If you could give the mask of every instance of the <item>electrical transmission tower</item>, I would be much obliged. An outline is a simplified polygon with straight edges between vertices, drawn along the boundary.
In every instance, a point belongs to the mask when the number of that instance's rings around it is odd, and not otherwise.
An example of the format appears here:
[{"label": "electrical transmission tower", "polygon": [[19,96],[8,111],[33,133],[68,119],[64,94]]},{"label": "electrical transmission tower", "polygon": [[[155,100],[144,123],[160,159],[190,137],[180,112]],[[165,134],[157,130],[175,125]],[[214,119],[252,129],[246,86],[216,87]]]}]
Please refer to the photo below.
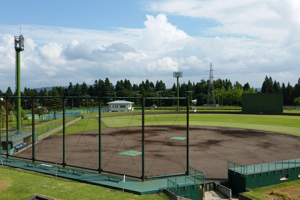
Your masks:
[{"label": "electrical transmission tower", "polygon": [[216,105],[217,107],[214,93],[213,80],[214,78],[213,73],[214,69],[213,71],[212,62],[210,65],[210,72],[209,79],[208,88],[207,101],[205,105],[204,103],[204,106],[209,107],[216,107]]}]

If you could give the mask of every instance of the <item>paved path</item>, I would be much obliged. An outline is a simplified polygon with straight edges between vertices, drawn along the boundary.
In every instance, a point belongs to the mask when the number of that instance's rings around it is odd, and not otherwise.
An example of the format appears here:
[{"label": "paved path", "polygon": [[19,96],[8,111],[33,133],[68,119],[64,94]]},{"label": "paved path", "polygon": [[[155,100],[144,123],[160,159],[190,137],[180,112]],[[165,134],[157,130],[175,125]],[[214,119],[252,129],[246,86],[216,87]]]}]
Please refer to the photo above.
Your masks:
[{"label": "paved path", "polygon": [[[205,194],[205,200],[228,200],[228,198],[227,198],[219,192],[217,191],[206,191]],[[239,200],[236,198],[231,198],[231,200]]]}]

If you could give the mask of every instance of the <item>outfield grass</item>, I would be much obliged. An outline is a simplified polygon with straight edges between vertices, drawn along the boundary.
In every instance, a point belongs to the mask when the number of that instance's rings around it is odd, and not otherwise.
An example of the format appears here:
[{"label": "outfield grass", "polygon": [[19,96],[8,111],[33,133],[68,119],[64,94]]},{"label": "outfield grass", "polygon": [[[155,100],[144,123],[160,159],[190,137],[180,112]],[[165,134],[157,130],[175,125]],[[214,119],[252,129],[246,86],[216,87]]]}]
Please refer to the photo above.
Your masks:
[{"label": "outfield grass", "polygon": [[295,200],[300,198],[299,193],[300,195],[300,180],[296,180],[298,181],[294,181],[282,183],[275,185],[264,187],[259,188],[251,189],[251,192],[244,193],[245,196],[252,198],[256,200],[265,200],[268,195],[270,198],[270,194],[273,198],[274,199],[279,199],[281,198],[276,198],[276,196],[280,196],[287,200],[291,199]]},{"label": "outfield grass", "polygon": [[[239,114],[214,114],[194,113],[190,115],[190,125],[201,126],[208,126],[227,127],[251,129],[275,132],[293,135],[300,136],[300,116],[272,115],[261,115]],[[109,127],[120,127],[141,126],[142,122],[142,116],[140,112],[132,112],[127,114],[125,113],[115,113],[102,115],[102,122]],[[162,125],[186,125],[186,116],[184,112],[180,114],[168,114],[157,112],[146,112],[145,119],[145,126]],[[66,134],[80,133],[80,132],[98,129],[98,120],[95,118],[81,120],[75,124],[66,128]],[[61,136],[62,132],[61,131],[56,134]],[[101,125],[102,130],[105,126]]]},{"label": "outfield grass", "polygon": [[46,196],[57,199],[70,200],[74,200],[78,199],[82,200],[101,199],[121,199],[119,200],[132,199],[136,200],[140,199],[142,200],[153,199],[169,199],[169,197],[163,193],[150,195],[144,195],[142,196],[103,187],[81,183],[65,179],[59,178],[54,176],[50,176],[24,170],[0,166],[0,200],[25,200],[29,199],[32,195],[37,194]]},{"label": "outfield grass", "polygon": [[[197,113],[190,115],[190,125],[203,126],[208,126],[229,127],[251,129],[267,131],[275,132],[293,135],[300,136],[300,116],[270,115],[260,115],[238,114],[205,114]],[[186,114],[162,114],[156,113],[154,114],[148,113],[145,116],[145,125],[186,125]],[[112,127],[122,127],[137,126],[141,126],[141,122],[142,118],[141,115],[130,115],[126,116],[117,116],[103,117],[102,120],[107,126]]]},{"label": "outfield grass", "polygon": [[[88,119],[83,119],[65,128],[67,129],[65,129],[66,135],[67,135],[75,133],[79,133],[85,131],[98,130],[99,126],[99,122],[97,118],[92,118]],[[61,135],[63,134],[63,130],[61,130],[54,134],[55,135]],[[101,128],[105,128],[106,127],[101,124]]]}]

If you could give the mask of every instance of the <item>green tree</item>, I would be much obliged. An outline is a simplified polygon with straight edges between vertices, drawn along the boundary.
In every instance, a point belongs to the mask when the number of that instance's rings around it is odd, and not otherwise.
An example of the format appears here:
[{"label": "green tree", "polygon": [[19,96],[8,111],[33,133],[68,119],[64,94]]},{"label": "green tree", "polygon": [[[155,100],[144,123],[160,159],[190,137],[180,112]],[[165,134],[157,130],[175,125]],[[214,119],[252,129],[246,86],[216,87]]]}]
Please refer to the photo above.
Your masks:
[{"label": "green tree", "polygon": [[113,84],[108,80],[110,79],[106,78],[104,84],[104,95],[107,96],[114,96],[114,89]]},{"label": "green tree", "polygon": [[300,97],[298,97],[294,99],[293,101],[295,104],[297,108],[297,105],[300,105]]},{"label": "green tree", "polygon": [[275,81],[277,80],[274,80],[273,87],[275,93],[281,93],[282,91],[280,85],[280,83],[278,82]]},{"label": "green tree", "polygon": [[84,81],[83,84],[81,86],[81,91],[82,95],[87,95],[88,93],[88,87],[86,83]]},{"label": "green tree", "polygon": [[271,77],[268,78],[268,76],[266,76],[264,81],[262,85],[261,92],[264,93],[272,93],[276,92],[274,90],[274,84]]},{"label": "green tree", "polygon": [[282,83],[281,90],[283,94],[283,104],[286,105],[287,105],[286,100],[286,96],[285,95],[286,91],[286,87],[284,83]]},{"label": "green tree", "polygon": [[69,85],[67,90],[68,92],[66,93],[70,96],[75,96],[74,93],[74,89],[72,83],[73,82],[69,82]]},{"label": "green tree", "polygon": [[45,110],[45,108],[40,106],[34,110],[35,114],[38,114],[39,115],[39,119],[41,119],[41,116],[46,113]]},{"label": "green tree", "polygon": [[[63,105],[62,104],[62,99],[60,98],[50,98],[49,101],[48,109],[52,111],[53,111],[54,115],[55,120],[56,118],[56,114],[57,112],[62,110]],[[51,91],[49,91],[49,96],[59,96],[59,94],[56,88],[57,87],[53,87]]]},{"label": "green tree", "polygon": [[15,121],[15,117],[13,111],[11,111],[9,112],[8,121],[10,122],[14,122]]},{"label": "green tree", "polygon": [[[0,110],[0,122],[1,128],[0,130],[1,132],[4,127],[4,124],[6,120],[6,110],[3,105],[2,107],[1,105]],[[1,104],[1,100],[0,102]]]},{"label": "green tree", "polygon": [[295,85],[293,92],[293,98],[296,98],[300,96],[300,78],[299,78],[297,83]]},{"label": "green tree", "polygon": [[291,83],[288,83],[287,87],[286,87],[284,95],[286,99],[286,105],[292,105],[293,103],[293,92],[294,88],[289,84]]},{"label": "green tree", "polygon": [[246,91],[250,89],[250,86],[248,82],[243,86],[243,90]]}]

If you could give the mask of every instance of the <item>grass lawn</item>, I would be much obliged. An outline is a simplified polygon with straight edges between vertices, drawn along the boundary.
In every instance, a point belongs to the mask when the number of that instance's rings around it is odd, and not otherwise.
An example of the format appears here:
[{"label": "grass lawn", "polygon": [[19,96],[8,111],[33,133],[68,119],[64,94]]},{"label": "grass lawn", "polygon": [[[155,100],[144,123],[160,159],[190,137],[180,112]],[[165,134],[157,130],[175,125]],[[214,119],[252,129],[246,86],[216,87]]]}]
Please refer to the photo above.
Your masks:
[{"label": "grass lawn", "polygon": [[[83,131],[98,130],[99,125],[97,124],[99,123],[97,118],[92,118],[88,119],[83,119],[67,127],[66,128],[66,135],[83,132]],[[63,134],[63,130],[62,130],[58,132],[54,134],[56,135],[61,135]],[[101,128],[105,128],[105,126],[101,124]]]},{"label": "grass lawn", "polygon": [[[300,136],[300,116],[270,115],[260,115],[238,114],[206,114],[196,113],[194,114],[190,114],[190,125],[205,126],[210,126],[229,127],[240,128],[253,129],[267,131],[276,132],[293,135]],[[186,114],[163,114],[146,112],[148,113],[145,116],[145,125],[186,125]],[[102,121],[109,127],[118,127],[137,126],[141,126],[141,122],[142,118],[141,115],[125,115],[123,116],[116,116],[102,117]]]},{"label": "grass lawn", "polygon": [[[300,199],[300,180],[296,180],[298,181],[292,181],[266,187],[251,189],[252,192],[250,192],[244,193],[245,196],[258,200],[273,199],[298,200]],[[278,198],[279,196],[283,198]]]},{"label": "grass lawn", "polygon": [[46,196],[60,200],[74,200],[78,199],[82,200],[101,199],[121,199],[119,200],[132,199],[136,200],[140,199],[142,200],[153,199],[169,199],[169,197],[163,193],[150,195],[144,195],[142,196],[124,192],[117,190],[102,187],[98,186],[81,183],[69,180],[41,174],[24,170],[0,166],[0,200],[25,200],[29,199],[32,195],[37,194]]},{"label": "grass lawn", "polygon": [[[300,116],[272,115],[260,115],[238,114],[223,114],[201,113],[192,113],[190,116],[190,125],[203,126],[209,126],[228,127],[252,129],[275,132],[293,135],[300,136]],[[102,115],[102,122],[109,127],[120,127],[141,126],[142,122],[142,117],[141,112],[119,113],[115,112],[113,113],[106,113]],[[145,117],[145,126],[162,125],[186,125],[186,117],[185,112],[178,114],[166,114],[164,113],[147,111]],[[66,134],[81,133],[79,132],[94,130],[98,130],[98,122],[97,118],[90,118],[88,119],[84,119],[66,128]],[[62,135],[62,131],[60,131],[55,135]],[[101,123],[101,129],[106,127]]]}]

